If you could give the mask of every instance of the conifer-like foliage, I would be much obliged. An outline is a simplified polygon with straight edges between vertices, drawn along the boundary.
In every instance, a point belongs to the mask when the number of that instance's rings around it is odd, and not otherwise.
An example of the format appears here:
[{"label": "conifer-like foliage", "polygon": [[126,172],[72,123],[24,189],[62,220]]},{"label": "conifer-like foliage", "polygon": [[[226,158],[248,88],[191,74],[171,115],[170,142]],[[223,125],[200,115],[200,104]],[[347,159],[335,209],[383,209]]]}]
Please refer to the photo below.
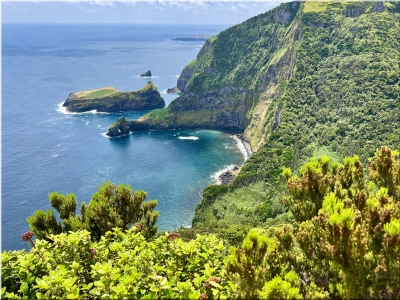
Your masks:
[{"label": "conifer-like foliage", "polygon": [[[178,233],[166,233],[151,241],[145,239],[146,231],[140,231],[140,226],[134,226],[129,229],[114,228],[102,235],[99,241],[92,241],[89,231],[83,230],[46,236],[47,240],[41,239],[33,240],[35,233],[30,230],[21,237],[32,245],[31,251],[11,251],[2,253],[2,297],[13,299],[83,298],[184,299],[294,299],[363,298],[398,299],[400,295],[400,169],[399,152],[382,146],[370,161],[367,173],[357,156],[345,158],[341,164],[331,162],[329,158],[313,159],[301,168],[299,175],[289,169],[282,171],[291,195],[284,200],[298,222],[295,226],[288,224],[275,228],[273,233],[257,228],[251,229],[240,247],[230,247],[214,236],[197,235],[195,239],[185,242]],[[100,198],[118,197],[107,193],[114,191],[107,183],[99,190]]]},{"label": "conifer-like foliage", "polygon": [[128,229],[135,224],[141,231],[145,238],[149,238],[155,235],[157,230],[156,222],[160,212],[154,210],[157,204],[157,200],[153,200],[145,201],[147,193],[143,191],[132,191],[131,187],[123,184],[118,186],[110,182],[103,184],[93,196],[88,205],[83,202],[81,208],[81,215],[76,215],[76,209],[77,201],[73,194],[64,195],[54,192],[49,195],[49,199],[52,206],[59,212],[60,222],[57,221],[53,211],[49,209],[46,211],[38,210],[31,216],[27,220],[31,230],[35,232],[38,238],[44,239],[48,239],[49,234],[58,234],[64,232],[74,231],[86,229],[91,232],[92,239],[99,240],[106,232],[110,231],[114,228]]},{"label": "conifer-like foliage", "polygon": [[[286,25],[287,29],[279,30],[278,16],[283,15],[293,3],[285,3],[265,14],[253,18],[218,35],[210,51],[225,47],[225,51],[239,60],[243,57],[252,57],[257,60],[244,70],[248,60],[243,59],[244,64],[238,64],[238,72],[230,73],[229,79],[239,74],[242,79],[233,81],[248,88],[244,80],[255,80],[257,88],[253,96],[262,95],[258,98],[251,98],[251,103],[259,103],[247,116],[252,119],[244,132],[250,140],[255,151],[246,162],[234,182],[226,187],[212,186],[205,190],[202,203],[198,206],[194,219],[194,228],[212,229],[215,235],[228,224],[250,225],[265,228],[289,218],[285,210],[272,208],[278,207],[286,191],[280,177],[282,167],[289,166],[295,171],[313,156],[320,158],[325,155],[338,162],[347,156],[359,155],[359,161],[365,165],[374,154],[376,146],[384,144],[396,149],[400,148],[400,2],[351,1],[347,2],[328,1],[324,2],[306,1],[301,3],[295,18]],[[315,194],[319,199],[316,203],[308,201],[301,202],[302,207],[293,208],[294,213],[315,215],[321,207],[323,198]],[[244,195],[252,193],[257,185],[259,197],[246,207],[244,213],[240,208]],[[228,33],[242,37],[234,49],[223,37]],[[218,55],[209,58],[210,64],[216,66],[225,62]],[[263,41],[272,41],[275,37],[279,41],[273,49],[267,47],[265,51]],[[206,84],[216,77],[204,73]],[[265,207],[271,207],[270,212],[258,213]],[[272,50],[270,58],[261,57]],[[208,91],[204,83],[199,89]],[[271,28],[278,28],[273,32],[267,34]],[[233,51],[242,48],[245,53]],[[323,174],[311,175],[323,178]],[[257,36],[258,32],[263,32],[263,36]],[[197,65],[203,56],[199,55]],[[212,214],[217,209],[219,214]]]},{"label": "conifer-like foliage", "polygon": [[357,156],[343,159],[343,165],[339,166],[328,159],[313,160],[302,168],[301,178],[294,176],[288,179],[288,186],[291,196],[285,200],[296,219],[301,223],[295,239],[308,258],[303,270],[312,280],[335,296],[350,298],[376,297],[385,298],[398,298],[400,294],[400,172],[399,152],[383,147],[375,153],[375,159],[370,162],[368,179]]}]

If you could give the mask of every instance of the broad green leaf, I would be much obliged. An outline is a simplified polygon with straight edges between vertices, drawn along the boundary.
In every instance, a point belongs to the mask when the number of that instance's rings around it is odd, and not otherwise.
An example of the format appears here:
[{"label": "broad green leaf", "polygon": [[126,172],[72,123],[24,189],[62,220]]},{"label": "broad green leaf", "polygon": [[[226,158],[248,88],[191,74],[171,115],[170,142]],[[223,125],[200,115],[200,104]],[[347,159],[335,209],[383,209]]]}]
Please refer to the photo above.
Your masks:
[{"label": "broad green leaf", "polygon": [[72,293],[67,294],[67,299],[78,299],[79,297],[79,289],[76,287],[74,287]]},{"label": "broad green leaf", "polygon": [[196,291],[195,291],[191,293],[190,292],[189,299],[197,299],[195,300],[199,299],[200,295],[200,291],[198,290]]},{"label": "broad green leaf", "polygon": [[77,278],[75,277],[71,278],[69,278],[64,280],[63,285],[67,290],[71,288],[74,284]]},{"label": "broad green leaf", "polygon": [[150,293],[140,298],[140,299],[147,300],[151,300],[156,298],[157,294],[156,292],[150,292]]}]

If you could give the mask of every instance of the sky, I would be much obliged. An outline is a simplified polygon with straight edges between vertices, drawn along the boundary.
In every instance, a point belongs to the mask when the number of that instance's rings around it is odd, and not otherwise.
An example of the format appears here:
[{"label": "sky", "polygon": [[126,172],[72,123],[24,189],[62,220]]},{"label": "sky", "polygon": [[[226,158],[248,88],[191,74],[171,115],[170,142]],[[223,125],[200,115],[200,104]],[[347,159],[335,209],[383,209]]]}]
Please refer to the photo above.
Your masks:
[{"label": "sky", "polygon": [[277,1],[273,0],[267,1],[230,1],[226,0],[222,1],[212,1],[192,0],[188,1],[176,0],[159,0],[138,1],[132,0],[108,1],[101,0],[89,1],[70,0],[68,1],[6,1],[1,2],[2,23],[116,23],[165,23],[216,24],[237,24],[251,17],[265,12],[278,5],[284,1]]}]

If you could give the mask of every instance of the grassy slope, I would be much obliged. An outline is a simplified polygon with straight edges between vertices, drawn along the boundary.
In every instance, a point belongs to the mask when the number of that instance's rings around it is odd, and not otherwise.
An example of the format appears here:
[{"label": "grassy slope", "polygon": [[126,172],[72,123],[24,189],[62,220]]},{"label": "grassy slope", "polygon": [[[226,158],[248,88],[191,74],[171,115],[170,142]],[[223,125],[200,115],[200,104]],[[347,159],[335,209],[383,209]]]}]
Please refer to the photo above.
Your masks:
[{"label": "grassy slope", "polygon": [[92,90],[88,90],[74,93],[77,98],[80,99],[84,100],[93,98],[97,98],[102,97],[106,95],[110,95],[110,94],[118,92],[118,90],[113,87],[105,87],[101,88]]},{"label": "grassy slope", "polygon": [[[280,90],[280,99],[272,99],[282,108],[281,115],[282,122],[274,133],[268,128],[263,145],[246,163],[236,181],[228,187],[210,186],[205,190],[202,202],[197,209],[193,224],[195,228],[218,232],[229,224],[250,224],[265,227],[275,223],[268,217],[275,217],[276,223],[287,222],[290,218],[286,213],[276,216],[270,207],[276,207],[284,211],[281,201],[285,193],[285,188],[280,175],[283,165],[296,169],[313,155],[328,154],[336,160],[347,155],[360,154],[364,163],[372,155],[377,145],[386,144],[393,148],[400,149],[400,91],[399,84],[400,72],[399,67],[400,32],[399,3],[385,3],[385,12],[373,12],[377,3],[352,3],[331,9],[318,5],[305,3],[307,10],[301,17],[301,41],[295,48],[296,64],[296,72],[287,85],[283,82],[277,86]],[[244,213],[236,208],[241,206],[244,194],[253,195],[254,187],[258,187],[257,196]],[[361,13],[357,18],[353,16]]]},{"label": "grassy slope", "polygon": [[105,89],[101,89],[93,91],[86,95],[81,98],[83,99],[100,98],[106,96],[110,96],[113,94],[119,92],[114,89],[110,89],[104,88]]}]

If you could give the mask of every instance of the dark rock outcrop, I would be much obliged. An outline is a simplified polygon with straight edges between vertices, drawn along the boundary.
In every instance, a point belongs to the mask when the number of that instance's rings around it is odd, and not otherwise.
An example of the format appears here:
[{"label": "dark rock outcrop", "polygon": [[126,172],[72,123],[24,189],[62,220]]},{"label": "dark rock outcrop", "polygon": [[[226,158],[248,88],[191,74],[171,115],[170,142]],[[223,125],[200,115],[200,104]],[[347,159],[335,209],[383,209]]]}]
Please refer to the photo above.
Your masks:
[{"label": "dark rock outcrop", "polygon": [[229,184],[234,180],[236,176],[234,173],[234,172],[239,170],[239,168],[238,166],[234,166],[234,168],[230,170],[226,170],[228,171],[222,173],[218,178],[219,182],[222,184],[228,185]]},{"label": "dark rock outcrop", "polygon": [[120,117],[119,119],[110,126],[107,135],[111,137],[117,137],[131,133],[130,132],[130,123],[124,118],[126,117]]},{"label": "dark rock outcrop", "polygon": [[279,107],[275,114],[273,126],[272,124],[272,131],[275,131],[281,123],[281,110]]},{"label": "dark rock outcrop", "polygon": [[146,71],[146,72],[141,74],[141,75],[138,76],[143,77],[151,77],[152,75],[151,70],[150,70]]},{"label": "dark rock outcrop", "polygon": [[71,103],[79,98],[76,95],[76,93],[70,93],[68,97],[64,103],[63,106],[66,107]]},{"label": "dark rock outcrop", "polygon": [[350,3],[350,5],[347,5],[345,10],[345,14],[347,17],[356,18],[358,17],[365,12],[365,8],[363,4],[364,3],[360,3],[356,2],[354,3]]},{"label": "dark rock outcrop", "polygon": [[175,87],[167,89],[167,94],[175,94],[180,92],[180,91],[175,85]]},{"label": "dark rock outcrop", "polygon": [[154,84],[150,81],[139,90],[130,92],[120,92],[113,88],[106,88],[83,92],[71,93],[63,105],[70,112],[83,112],[92,110],[96,110],[100,112],[112,112],[148,110],[165,106],[165,102]]},{"label": "dark rock outcrop", "polygon": [[383,1],[381,1],[377,2],[377,3],[373,10],[374,12],[378,12],[380,13],[384,11],[384,5]]},{"label": "dark rock outcrop", "polygon": [[184,92],[187,84],[193,74],[193,66],[189,65],[185,66],[180,75],[177,81],[177,87],[180,91]]}]

